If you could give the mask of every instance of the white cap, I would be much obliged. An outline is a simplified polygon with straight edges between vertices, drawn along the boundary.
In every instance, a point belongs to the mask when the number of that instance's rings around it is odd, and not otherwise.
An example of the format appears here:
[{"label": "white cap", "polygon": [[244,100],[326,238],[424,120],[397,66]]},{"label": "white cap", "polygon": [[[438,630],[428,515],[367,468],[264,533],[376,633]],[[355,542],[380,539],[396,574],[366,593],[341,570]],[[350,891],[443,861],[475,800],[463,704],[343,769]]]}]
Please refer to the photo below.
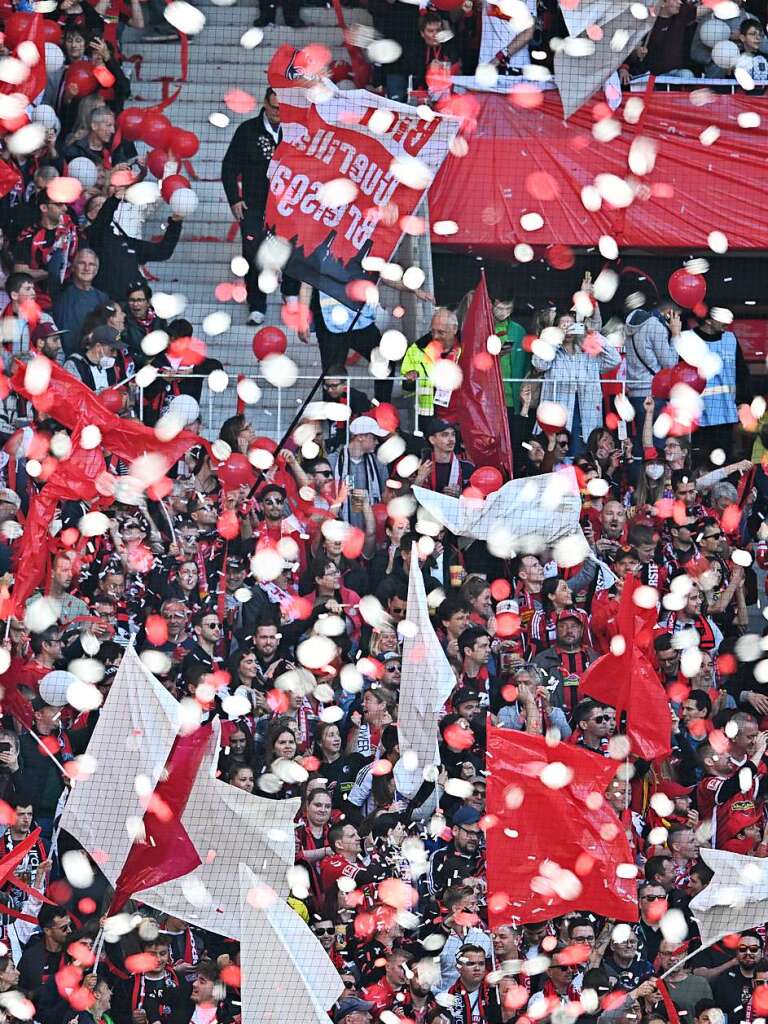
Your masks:
[{"label": "white cap", "polygon": [[358,417],[350,422],[349,429],[351,435],[372,434],[378,437],[383,437],[388,436],[389,432],[383,429],[373,417],[364,415]]}]

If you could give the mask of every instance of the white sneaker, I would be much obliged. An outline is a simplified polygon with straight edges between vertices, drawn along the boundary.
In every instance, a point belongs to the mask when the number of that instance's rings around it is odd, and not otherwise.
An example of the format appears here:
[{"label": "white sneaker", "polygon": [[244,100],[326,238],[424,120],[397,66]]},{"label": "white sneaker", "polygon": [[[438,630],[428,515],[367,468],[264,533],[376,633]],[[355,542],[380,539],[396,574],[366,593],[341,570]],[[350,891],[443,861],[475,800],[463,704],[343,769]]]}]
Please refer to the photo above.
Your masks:
[{"label": "white sneaker", "polygon": [[265,319],[265,315],[258,311],[251,311],[246,322],[250,325],[259,325],[263,323]]}]

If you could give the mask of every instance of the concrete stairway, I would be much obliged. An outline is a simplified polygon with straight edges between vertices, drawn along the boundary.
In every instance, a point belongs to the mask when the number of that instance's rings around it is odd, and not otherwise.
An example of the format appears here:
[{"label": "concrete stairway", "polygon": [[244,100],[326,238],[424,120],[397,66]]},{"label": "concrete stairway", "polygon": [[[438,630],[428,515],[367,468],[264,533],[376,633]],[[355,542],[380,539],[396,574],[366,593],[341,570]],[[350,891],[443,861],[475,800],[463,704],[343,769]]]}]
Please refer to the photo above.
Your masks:
[{"label": "concrete stairway", "polygon": [[[282,13],[278,10],[279,25],[265,29],[262,44],[250,50],[240,46],[240,38],[258,14],[256,7],[245,3],[222,7],[205,0],[197,3],[208,19],[204,30],[190,41],[189,78],[177,100],[166,111],[174,125],[197,133],[201,148],[192,161],[199,180],[192,183],[200,201],[197,212],[185,222],[181,240],[172,261],[148,265],[151,273],[159,279],[152,287],[157,291],[180,293],[186,297],[185,315],[201,338],[203,317],[214,311],[225,311],[233,318],[228,332],[206,340],[210,354],[222,361],[232,381],[224,394],[212,395],[204,388],[203,409],[206,434],[216,434],[221,421],[235,412],[235,375],[259,372],[250,344],[255,328],[246,326],[247,306],[231,302],[219,303],[213,293],[219,282],[236,282],[229,261],[240,252],[239,234],[233,243],[225,240],[233,220],[220,183],[220,162],[237,125],[258,112],[266,86],[266,68],[275,49],[286,41],[299,46],[317,42],[327,46],[336,60],[346,58],[343,42],[333,9],[306,7],[301,14],[309,27],[300,31],[282,25]],[[296,362],[301,377],[294,386],[281,394],[264,381],[261,401],[246,410],[256,432],[279,438],[320,370],[316,344],[302,345],[292,331],[287,331],[289,339],[288,355]],[[178,75],[178,46],[174,44],[140,44],[143,61],[140,81],[134,78],[131,102],[141,106],[160,101],[162,84],[152,81],[162,75]],[[241,115],[226,109],[224,94],[235,86],[253,95],[257,106],[252,113]],[[145,238],[157,233],[169,208],[161,201],[151,213],[145,229]],[[269,300],[266,323],[279,324],[280,292]],[[217,128],[208,121],[214,112],[225,112],[231,120],[226,128]],[[124,53],[132,55],[137,34],[128,29],[123,40]],[[369,20],[367,12],[355,9],[346,12],[350,23]]]}]

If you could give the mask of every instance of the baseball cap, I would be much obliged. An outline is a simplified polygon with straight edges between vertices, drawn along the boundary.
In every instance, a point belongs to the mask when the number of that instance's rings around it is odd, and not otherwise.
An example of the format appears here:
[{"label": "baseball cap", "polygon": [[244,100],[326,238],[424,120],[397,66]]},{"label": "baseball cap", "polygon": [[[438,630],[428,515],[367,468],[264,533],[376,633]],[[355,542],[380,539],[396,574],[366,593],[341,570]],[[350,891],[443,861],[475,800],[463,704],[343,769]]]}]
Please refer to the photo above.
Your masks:
[{"label": "baseball cap", "polygon": [[0,503],[6,503],[14,505],[18,509],[21,504],[20,496],[15,491],[10,488],[4,487],[0,487]]},{"label": "baseball cap", "polygon": [[106,325],[100,325],[91,332],[89,344],[93,344],[100,343],[112,346],[117,346],[119,335],[115,329]]},{"label": "baseball cap", "polygon": [[465,702],[473,700],[479,701],[479,696],[478,691],[467,686],[460,686],[455,690],[451,700],[451,702],[454,708]]},{"label": "baseball cap", "polygon": [[717,830],[717,840],[719,848],[726,849],[725,844],[734,839],[743,830],[762,821],[762,816],[751,801],[748,802],[752,805],[741,810],[731,812]]},{"label": "baseball cap", "polygon": [[557,613],[554,621],[559,622],[569,619],[574,619],[582,623],[582,617],[575,608],[566,608]]},{"label": "baseball cap", "polygon": [[676,797],[688,795],[694,790],[695,786],[684,786],[671,780],[663,780],[656,785],[655,792],[659,792],[671,799]]},{"label": "baseball cap", "polygon": [[477,825],[481,820],[482,816],[478,809],[465,805],[458,809],[453,818],[452,824],[455,826]]},{"label": "baseball cap", "polygon": [[656,448],[652,446],[644,447],[643,454],[643,458],[645,462],[652,462],[662,460]]},{"label": "baseball cap", "polygon": [[382,655],[381,659],[384,664],[394,660],[401,661],[401,656],[399,652],[394,651],[389,651]]},{"label": "baseball cap", "polygon": [[639,555],[636,548],[626,545],[621,545],[616,549],[611,561],[614,564],[626,558],[631,558],[636,561],[639,561]]},{"label": "baseball cap", "polygon": [[372,1001],[367,1001],[357,996],[350,996],[341,1000],[338,1005],[333,1017],[334,1024],[339,1024],[348,1015],[355,1012],[369,1012],[376,1004]]},{"label": "baseball cap", "polygon": [[60,336],[69,331],[57,329],[53,323],[40,321],[37,325],[30,333],[30,342],[35,343],[41,341],[53,336]]},{"label": "baseball cap", "polygon": [[454,424],[450,423],[439,417],[434,416],[424,418],[421,422],[423,435],[428,438],[435,434],[447,429],[456,429]]},{"label": "baseball cap", "polygon": [[362,415],[351,421],[349,428],[350,434],[354,436],[364,434],[372,434],[378,437],[387,437],[389,432],[383,429],[373,417]]}]

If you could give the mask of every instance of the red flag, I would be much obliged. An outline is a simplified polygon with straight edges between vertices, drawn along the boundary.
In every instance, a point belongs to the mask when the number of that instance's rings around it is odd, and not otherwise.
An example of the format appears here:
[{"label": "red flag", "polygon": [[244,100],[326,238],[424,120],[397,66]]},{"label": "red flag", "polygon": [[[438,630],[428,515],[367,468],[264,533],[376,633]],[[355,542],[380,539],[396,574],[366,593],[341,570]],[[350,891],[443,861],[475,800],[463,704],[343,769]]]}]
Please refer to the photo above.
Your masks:
[{"label": "red flag", "polygon": [[[668,699],[659,678],[647,656],[635,642],[635,634],[644,632],[651,615],[656,616],[653,608],[646,613],[635,605],[633,597],[637,585],[634,577],[630,575],[624,580],[617,618],[620,636],[624,639],[625,649],[619,656],[609,653],[596,660],[583,675],[580,684],[580,693],[616,708],[620,730],[627,733],[633,754],[650,761],[668,755],[671,749],[672,722]],[[642,620],[638,629],[638,616]],[[622,724],[624,713],[627,720]]]},{"label": "red flag", "polygon": [[135,893],[183,876],[198,868],[202,862],[181,821],[190,793],[204,756],[211,732],[209,723],[187,735],[177,737],[167,761],[162,779],[155,789],[143,819],[145,838],[143,842],[135,842],[116,882],[110,913],[117,913],[127,900]]},{"label": "red flag", "polygon": [[620,763],[563,742],[551,745],[541,736],[489,726],[487,753],[488,766],[487,851],[490,927],[512,922],[517,924],[541,921],[572,911],[590,911],[616,920],[635,921],[638,917],[635,879],[617,876],[618,866],[634,864],[622,824],[603,796]]},{"label": "red flag", "polygon": [[55,415],[56,420],[69,429],[95,424],[101,432],[103,449],[129,462],[146,453],[160,454],[168,460],[169,467],[186,453],[193,445],[201,445],[211,452],[208,441],[185,429],[169,441],[160,441],[153,429],[136,420],[122,418],[108,411],[94,392],[57,364],[52,362],[49,386],[41,396],[31,396],[24,386],[26,367],[18,362],[10,382],[12,389],[31,402],[39,410]]},{"label": "red flag", "polygon": [[[49,551],[49,529],[59,502],[91,500],[97,496],[95,478],[106,469],[103,456],[98,449],[87,450],[77,446],[77,435],[73,439],[73,451],[69,458],[60,462],[40,492],[32,496],[23,534],[18,543],[14,556],[15,573],[12,597],[16,615],[22,616],[25,603],[31,594],[44,582]],[[7,709],[24,723],[22,706],[10,703]],[[64,419],[57,408],[57,417],[61,423]]]},{"label": "red flag", "polygon": [[0,160],[0,198],[2,198],[10,192],[18,184],[22,182],[21,176],[18,170],[5,160]]},{"label": "red flag", "polygon": [[47,82],[46,75],[45,52],[43,26],[43,15],[34,13],[22,33],[22,37],[14,50],[13,56],[19,59],[19,46],[22,42],[31,41],[35,46],[38,53],[38,59],[35,65],[29,66],[29,72],[25,80],[17,85],[7,82],[0,82],[0,94],[7,94],[22,93],[33,101],[46,87]]},{"label": "red flag", "polygon": [[487,338],[494,333],[494,321],[484,273],[482,273],[463,323],[461,342],[462,348],[459,364],[463,377],[461,387],[453,393],[445,418],[459,426],[468,456],[476,466],[495,466],[511,479],[513,474],[512,447],[498,357],[490,354],[487,349]]}]

